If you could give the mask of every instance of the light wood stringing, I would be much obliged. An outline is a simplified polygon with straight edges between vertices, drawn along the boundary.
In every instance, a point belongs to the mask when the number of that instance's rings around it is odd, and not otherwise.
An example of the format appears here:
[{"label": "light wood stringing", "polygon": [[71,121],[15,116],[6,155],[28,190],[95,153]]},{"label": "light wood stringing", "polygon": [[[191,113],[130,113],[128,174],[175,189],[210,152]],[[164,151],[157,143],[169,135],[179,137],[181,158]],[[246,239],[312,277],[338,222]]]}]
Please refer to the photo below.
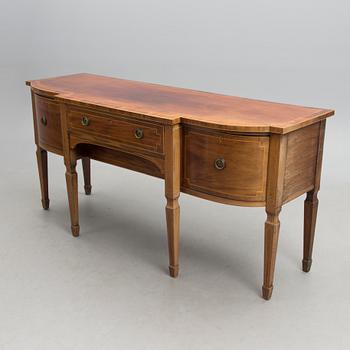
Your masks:
[{"label": "light wood stringing", "polygon": [[[333,110],[288,105],[248,99],[97,76],[89,74],[77,74],[69,76],[26,82],[32,89],[32,96],[35,138],[43,208],[49,208],[47,169],[47,150],[63,155],[66,168],[66,181],[71,220],[71,229],[74,236],[79,236],[78,185],[76,167],[77,159],[82,158],[83,164],[86,195],[91,192],[90,169],[90,158],[116,165],[165,179],[166,210],[170,276],[177,277],[179,270],[179,228],[180,209],[178,200],[181,191],[203,198],[229,204],[252,206],[265,206],[267,215],[265,224],[263,297],[268,300],[272,294],[277,248],[280,225],[279,214],[284,203],[306,192],[304,226],[303,270],[307,272],[311,267],[318,201],[317,194],[319,190],[325,125],[325,118],[335,114]],[[224,158],[227,166],[222,170],[215,169],[214,162],[218,158]],[[144,138],[137,140],[134,136],[134,128],[143,128]],[[82,127],[81,120],[83,116],[88,116],[91,124]],[[47,120],[47,126],[40,122],[44,114]]]}]

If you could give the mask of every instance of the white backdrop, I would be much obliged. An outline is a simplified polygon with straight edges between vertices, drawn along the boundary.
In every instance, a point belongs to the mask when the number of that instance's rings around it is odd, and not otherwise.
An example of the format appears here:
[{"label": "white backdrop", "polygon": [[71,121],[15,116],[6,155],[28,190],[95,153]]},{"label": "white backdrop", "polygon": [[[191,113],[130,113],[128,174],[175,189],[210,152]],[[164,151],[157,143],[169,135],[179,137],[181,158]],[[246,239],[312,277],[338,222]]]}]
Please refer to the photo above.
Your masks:
[{"label": "white backdrop", "polygon": [[[240,345],[240,349],[268,348],[349,349],[350,336],[346,327],[350,322],[349,287],[349,256],[350,239],[347,222],[350,191],[349,141],[350,41],[349,2],[344,0],[244,1],[134,1],[67,1],[2,1],[0,13],[0,95],[1,102],[0,175],[0,346],[5,349],[180,349],[225,349]],[[302,233],[302,198],[288,205],[281,215],[282,227],[276,274],[276,288],[271,302],[265,304],[260,297],[264,210],[224,206],[181,195],[182,217],[182,245],[181,276],[177,282],[168,279],[165,272],[167,257],[163,206],[163,185],[160,181],[106,165],[93,163],[93,196],[88,200],[81,195],[82,237],[73,241],[67,232],[69,227],[62,161],[59,157],[50,157],[50,192],[52,208],[48,213],[41,211],[34,151],[30,94],[23,81],[78,72],[87,72],[267,100],[336,109],[336,114],[327,124],[319,216],[313,270],[308,276],[300,272]]]}]

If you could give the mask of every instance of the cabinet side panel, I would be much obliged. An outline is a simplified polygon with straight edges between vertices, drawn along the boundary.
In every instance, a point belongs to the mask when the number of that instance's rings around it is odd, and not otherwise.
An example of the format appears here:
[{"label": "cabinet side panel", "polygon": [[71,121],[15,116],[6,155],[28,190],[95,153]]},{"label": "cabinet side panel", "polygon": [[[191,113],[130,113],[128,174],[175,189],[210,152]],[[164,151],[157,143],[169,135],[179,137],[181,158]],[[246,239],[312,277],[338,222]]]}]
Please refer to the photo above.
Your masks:
[{"label": "cabinet side panel", "polygon": [[283,191],[283,202],[287,202],[292,199],[297,197],[310,190],[314,187],[315,174],[319,140],[320,130],[320,123],[317,123],[290,133],[288,136],[287,153],[285,176]]}]

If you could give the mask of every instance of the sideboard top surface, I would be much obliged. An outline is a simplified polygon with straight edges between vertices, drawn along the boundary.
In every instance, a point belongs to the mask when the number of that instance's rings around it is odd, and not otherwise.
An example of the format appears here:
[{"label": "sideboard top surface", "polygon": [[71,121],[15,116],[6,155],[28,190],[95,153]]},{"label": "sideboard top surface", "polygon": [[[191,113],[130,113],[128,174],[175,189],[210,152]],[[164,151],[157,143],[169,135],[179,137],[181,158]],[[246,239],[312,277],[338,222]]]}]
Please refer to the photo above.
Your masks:
[{"label": "sideboard top surface", "polygon": [[283,134],[314,123],[334,114],[333,110],[327,109],[307,107],[244,98],[180,88],[107,77],[84,73],[38,80],[27,81],[34,91],[40,93],[51,96],[58,100],[84,106],[99,106],[109,109],[167,124],[173,124],[180,123],[240,132],[276,133]]}]

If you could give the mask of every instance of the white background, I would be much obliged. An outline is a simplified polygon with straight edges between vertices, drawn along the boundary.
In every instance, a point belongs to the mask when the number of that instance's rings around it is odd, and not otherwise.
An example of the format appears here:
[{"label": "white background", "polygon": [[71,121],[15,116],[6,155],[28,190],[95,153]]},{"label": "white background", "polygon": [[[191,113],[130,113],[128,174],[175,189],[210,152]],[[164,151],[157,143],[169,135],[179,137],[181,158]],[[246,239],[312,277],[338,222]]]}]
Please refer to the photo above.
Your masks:
[{"label": "white background", "polygon": [[[350,42],[349,5],[347,1],[159,1],[13,1],[1,1],[0,20],[0,157],[0,349],[202,349],[348,349],[350,345],[350,268],[349,201],[350,191],[349,140]],[[313,266],[309,275],[301,272],[303,197],[287,205],[281,214],[281,230],[273,298],[268,303],[261,299],[264,210],[220,205],[181,194],[181,276],[175,281],[167,276],[167,252],[162,181],[122,169],[94,162],[92,175],[93,195],[85,198],[80,187],[81,238],[70,237],[63,162],[59,156],[49,156],[51,210],[45,213],[41,208],[33,137],[30,93],[23,81],[77,72],[86,72],[261,99],[336,109],[336,116],[328,119]]]}]

